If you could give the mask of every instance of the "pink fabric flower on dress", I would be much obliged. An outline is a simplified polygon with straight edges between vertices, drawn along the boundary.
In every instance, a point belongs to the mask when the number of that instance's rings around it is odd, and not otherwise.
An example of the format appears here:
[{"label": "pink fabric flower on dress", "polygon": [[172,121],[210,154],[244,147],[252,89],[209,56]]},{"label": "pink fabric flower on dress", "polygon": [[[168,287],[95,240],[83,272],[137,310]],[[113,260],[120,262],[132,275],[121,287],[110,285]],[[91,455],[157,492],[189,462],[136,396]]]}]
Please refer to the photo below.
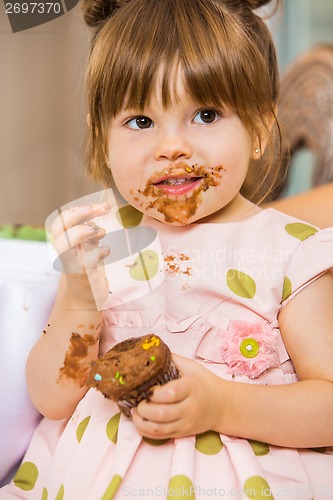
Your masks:
[{"label": "pink fabric flower on dress", "polygon": [[276,342],[277,335],[276,328],[267,322],[255,323],[251,323],[243,321],[230,321],[227,331],[223,334],[222,353],[224,360],[230,367],[229,373],[236,375],[245,375],[251,378],[255,378],[272,366],[277,366],[278,360]]}]

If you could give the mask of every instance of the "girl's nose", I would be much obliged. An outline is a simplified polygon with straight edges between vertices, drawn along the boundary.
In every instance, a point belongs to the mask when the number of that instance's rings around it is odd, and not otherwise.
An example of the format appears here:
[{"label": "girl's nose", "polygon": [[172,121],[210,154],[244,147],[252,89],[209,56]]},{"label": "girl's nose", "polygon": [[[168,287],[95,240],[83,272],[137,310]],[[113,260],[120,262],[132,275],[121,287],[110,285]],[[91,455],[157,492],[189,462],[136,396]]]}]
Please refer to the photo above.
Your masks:
[{"label": "girl's nose", "polygon": [[189,159],[192,155],[192,148],[189,140],[183,134],[175,132],[171,134],[163,134],[163,136],[159,138],[158,143],[156,144],[154,156],[155,160],[161,160],[166,159],[170,161],[174,161],[182,159]]}]

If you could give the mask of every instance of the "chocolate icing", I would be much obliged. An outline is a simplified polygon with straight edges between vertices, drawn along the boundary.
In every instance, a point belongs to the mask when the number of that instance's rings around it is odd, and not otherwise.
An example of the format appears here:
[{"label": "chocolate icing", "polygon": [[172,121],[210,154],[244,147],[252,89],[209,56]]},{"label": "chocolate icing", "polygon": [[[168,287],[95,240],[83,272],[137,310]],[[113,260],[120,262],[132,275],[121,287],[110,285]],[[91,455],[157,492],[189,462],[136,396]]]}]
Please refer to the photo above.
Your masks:
[{"label": "chocolate icing", "polygon": [[141,400],[150,396],[152,387],[166,382],[179,376],[178,372],[174,365],[171,352],[165,343],[157,335],[149,334],[141,337],[128,339],[116,345],[103,356],[92,362],[89,377],[87,383],[88,387],[94,387],[110,399],[118,403],[122,411],[129,416],[129,410],[132,406],[136,406]]}]

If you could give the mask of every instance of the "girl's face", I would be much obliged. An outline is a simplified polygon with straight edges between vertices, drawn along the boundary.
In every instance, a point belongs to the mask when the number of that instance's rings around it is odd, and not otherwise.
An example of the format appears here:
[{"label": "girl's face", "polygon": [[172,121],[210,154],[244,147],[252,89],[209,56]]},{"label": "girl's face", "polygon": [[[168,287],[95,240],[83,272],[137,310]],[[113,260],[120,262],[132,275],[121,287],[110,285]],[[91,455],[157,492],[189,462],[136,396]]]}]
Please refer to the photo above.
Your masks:
[{"label": "girl's face", "polygon": [[168,109],[163,108],[161,95],[156,91],[149,105],[143,110],[130,109],[122,110],[110,123],[108,141],[110,168],[117,187],[124,198],[140,211],[161,221],[174,225],[186,225],[202,219],[212,222],[232,220],[241,216],[248,207],[248,203],[242,198],[239,192],[245,178],[253,147],[251,137],[238,116],[233,110],[200,106],[189,97],[184,88],[181,77],[177,77],[177,99]]}]

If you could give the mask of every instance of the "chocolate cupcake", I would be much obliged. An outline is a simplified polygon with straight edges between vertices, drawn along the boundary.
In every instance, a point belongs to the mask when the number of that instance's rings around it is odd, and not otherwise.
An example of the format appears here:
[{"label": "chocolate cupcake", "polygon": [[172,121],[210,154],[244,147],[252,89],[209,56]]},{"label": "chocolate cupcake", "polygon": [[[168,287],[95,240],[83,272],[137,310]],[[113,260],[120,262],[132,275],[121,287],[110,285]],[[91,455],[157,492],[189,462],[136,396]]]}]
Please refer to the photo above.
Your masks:
[{"label": "chocolate cupcake", "polygon": [[131,338],[117,344],[103,356],[97,359],[91,363],[91,369],[87,385],[95,388],[101,392],[108,398],[116,402],[119,408],[127,417],[131,417],[130,409],[137,406],[144,399],[149,399],[152,394],[152,386],[160,385],[179,377],[179,373],[173,361],[172,355],[167,345],[157,335],[149,334],[141,337]]}]

